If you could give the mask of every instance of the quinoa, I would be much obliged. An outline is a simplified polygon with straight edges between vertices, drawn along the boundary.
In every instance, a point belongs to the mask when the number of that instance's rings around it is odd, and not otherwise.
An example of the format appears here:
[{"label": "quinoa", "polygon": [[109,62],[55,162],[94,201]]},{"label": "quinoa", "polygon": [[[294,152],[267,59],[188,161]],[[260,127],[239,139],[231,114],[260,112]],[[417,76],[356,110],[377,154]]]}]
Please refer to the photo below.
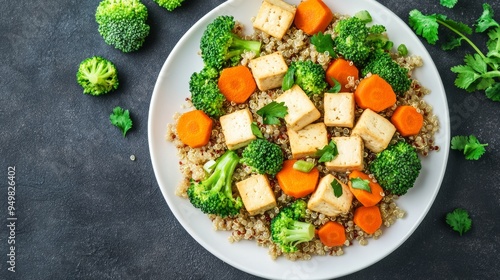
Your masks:
[{"label": "quinoa", "polygon": [[[293,253],[284,253],[271,241],[270,222],[279,212],[281,208],[290,204],[295,199],[282,192],[275,178],[269,175],[269,180],[277,201],[277,207],[252,217],[243,207],[238,216],[224,218],[214,215],[206,215],[212,222],[214,229],[218,231],[230,231],[229,242],[233,243],[242,240],[251,240],[256,242],[258,246],[267,247],[272,260],[282,256],[290,260],[309,260],[315,255],[341,256],[353,245],[367,245],[369,241],[378,239],[386,229],[405,216],[405,211],[397,206],[398,196],[385,191],[382,201],[378,205],[382,214],[383,226],[372,234],[368,234],[353,223],[353,209],[361,205],[354,197],[350,212],[334,217],[327,216],[307,209],[305,221],[311,223],[317,228],[329,221],[336,221],[345,227],[347,240],[343,246],[325,247],[317,237],[310,241],[298,245],[298,251]],[[227,150],[219,121],[215,119],[210,140],[206,146],[199,148],[190,148],[182,143],[177,136],[175,125],[180,114],[176,113],[173,124],[168,124],[166,140],[176,145],[180,170],[184,178],[180,183],[175,194],[187,199],[186,192],[191,179],[200,181],[206,175],[203,166],[207,161],[218,158]],[[422,86],[418,81],[413,79],[409,90],[403,97],[398,96],[396,105],[379,113],[389,119],[398,105],[413,105],[424,117],[424,126],[418,135],[404,138],[397,132],[393,135],[392,144],[402,140],[412,144],[423,157],[427,156],[430,152],[440,150],[434,143],[434,135],[439,129],[439,120],[433,113],[433,108],[422,98],[431,92]],[[310,60],[321,65],[326,69],[332,59],[328,54],[317,52],[314,46],[309,43],[309,36],[295,27],[291,27],[281,41],[258,30],[244,38],[263,41],[261,56],[278,51],[282,53],[287,64],[299,60]],[[286,158],[291,159],[292,155],[285,125],[263,125],[262,117],[255,112],[270,102],[284,92],[278,88],[266,91],[256,91],[245,104],[225,103],[227,113],[246,108],[250,110],[262,133],[265,138],[282,146]],[[393,59],[408,69],[410,76],[414,69],[423,65],[422,59],[418,56],[402,56],[392,53]],[[245,179],[252,175],[251,167],[240,165],[235,169],[233,181],[237,182]],[[351,135],[351,129],[342,127],[327,127],[328,137],[347,136]],[[328,171],[324,165],[317,165],[321,177],[331,173],[346,184],[348,180],[348,173]],[[333,21],[324,33],[335,36],[333,29],[339,19],[346,17],[336,14]],[[323,107],[323,96],[315,95],[311,99],[321,113]],[[375,158],[375,154],[365,148],[364,157],[365,167]],[[240,64],[245,65],[256,55],[252,53],[244,53]],[[355,89],[359,81],[352,78],[347,88]],[[237,23],[234,31],[243,37],[243,27]],[[355,120],[359,118],[363,110],[356,107]],[[189,99],[186,99],[185,109],[193,107]],[[316,162],[315,158],[307,158],[304,160]]]}]

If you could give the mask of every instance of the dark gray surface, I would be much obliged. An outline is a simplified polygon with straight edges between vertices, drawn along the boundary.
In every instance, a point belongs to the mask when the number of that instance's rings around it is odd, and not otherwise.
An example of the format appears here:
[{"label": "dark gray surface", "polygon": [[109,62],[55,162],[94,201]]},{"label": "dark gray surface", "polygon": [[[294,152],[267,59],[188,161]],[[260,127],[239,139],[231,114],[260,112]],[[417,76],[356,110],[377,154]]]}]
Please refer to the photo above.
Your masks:
[{"label": "dark gray surface", "polygon": [[[150,99],[157,76],[167,56],[183,33],[206,13],[224,1],[187,0],[181,8],[170,14],[151,1],[143,1],[148,7],[151,32],[142,50],[125,55],[105,44],[97,31],[94,14],[99,1],[52,0],[48,1],[1,1],[0,24],[0,181],[0,279],[256,279],[222,262],[195,242],[180,225],[170,211],[157,185],[150,161],[147,137],[147,119]],[[460,153],[451,150],[445,178],[439,193],[427,216],[409,239],[393,253],[373,266],[344,278],[346,279],[500,279],[500,267],[498,263],[500,201],[499,104],[487,100],[482,93],[467,94],[453,86],[455,75],[449,71],[450,67],[462,63],[464,54],[472,51],[468,46],[446,53],[437,47],[425,43],[439,70],[444,83],[451,112],[451,134],[474,134],[489,144],[487,153],[478,162],[466,161]],[[83,94],[74,77],[80,60],[93,55],[103,55],[118,66],[121,84],[118,92],[98,98]],[[470,24],[482,13],[480,2],[462,0],[453,11],[439,6],[439,0],[385,0],[381,2],[407,22],[408,11],[416,7],[425,12],[441,12]],[[16,166],[16,273],[7,272],[7,166]],[[461,237],[444,223],[444,215],[456,207],[469,209],[473,222],[472,230]],[[118,105],[131,110],[134,126],[125,139],[109,122],[109,113]],[[495,10],[500,15],[499,1],[491,1]],[[128,159],[133,153],[135,161]]]}]

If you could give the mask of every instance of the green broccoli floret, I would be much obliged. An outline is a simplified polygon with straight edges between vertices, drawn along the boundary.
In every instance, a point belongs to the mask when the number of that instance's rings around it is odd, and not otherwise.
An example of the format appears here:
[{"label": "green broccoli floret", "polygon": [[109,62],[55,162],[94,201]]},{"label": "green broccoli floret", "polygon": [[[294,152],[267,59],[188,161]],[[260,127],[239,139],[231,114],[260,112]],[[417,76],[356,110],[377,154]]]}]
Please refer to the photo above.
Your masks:
[{"label": "green broccoli floret", "polygon": [[117,70],[115,66],[111,61],[99,56],[92,56],[94,57],[87,58],[80,63],[79,68],[76,75],[77,81],[83,88],[83,93],[97,96],[98,95],[105,94],[113,90],[117,89],[119,84]]},{"label": "green broccoli floret", "polygon": [[242,157],[241,162],[251,167],[252,169],[260,174],[265,174],[274,175],[282,169],[284,159],[284,155],[282,149],[278,144],[268,141],[264,139],[256,139],[249,143],[244,149],[242,153]]},{"label": "green broccoli floret", "polygon": [[299,220],[304,218],[306,213],[306,202],[302,200],[297,200],[290,205],[282,209],[271,221],[270,229],[273,242],[277,244],[283,252],[288,253],[298,251],[297,245],[301,243],[309,241],[313,239],[315,234],[315,227],[310,223],[299,221]]},{"label": "green broccoli floret", "polygon": [[301,87],[308,96],[322,94],[326,91],[328,85],[325,79],[326,76],[325,71],[321,65],[315,63],[310,60],[304,61],[296,61],[292,62],[288,70],[289,75],[293,75],[294,83]]},{"label": "green broccoli floret", "polygon": [[192,181],[187,190],[187,194],[192,205],[199,209],[206,214],[214,214],[223,217],[230,216],[238,214],[243,205],[241,198],[238,196],[235,198],[232,191],[232,185],[233,173],[239,162],[240,158],[234,151],[228,150],[216,160],[213,172],[206,178],[199,182]]},{"label": "green broccoli floret", "polygon": [[203,111],[208,115],[216,118],[222,116],[224,113],[224,101],[226,100],[225,96],[221,93],[217,83],[218,79],[219,73],[216,69],[206,67],[199,72],[196,72],[191,75],[189,83],[189,89],[191,93],[191,100],[195,108]]},{"label": "green broccoli floret", "polygon": [[392,87],[395,93],[401,96],[405,94],[406,91],[408,91],[411,85],[411,80],[408,75],[408,69],[399,65],[397,62],[392,59],[389,53],[385,52],[374,52],[370,57],[365,67],[361,69],[361,74],[365,77],[368,73],[377,74],[389,83]]},{"label": "green broccoli floret", "polygon": [[126,53],[138,50],[143,44],[150,31],[150,27],[146,22],[148,15],[147,7],[139,0],[102,0],[97,8],[95,16],[98,27],[98,31],[106,43]]},{"label": "green broccoli floret", "polygon": [[391,145],[383,151],[379,153],[375,159],[369,164],[369,170],[375,177],[380,185],[385,189],[396,195],[404,195],[409,189],[413,187],[421,169],[421,162],[416,150],[412,145],[406,142],[401,141],[392,145]]},{"label": "green broccoli floret", "polygon": [[184,0],[154,0],[159,6],[163,7],[169,11],[172,11],[177,8],[181,6],[182,2],[184,2]]},{"label": "green broccoli floret", "polygon": [[334,43],[337,53],[344,57],[345,59],[353,61],[355,65],[359,67],[364,65],[372,52],[380,49],[384,50],[391,47],[392,43],[388,39],[385,34],[386,28],[381,25],[366,26],[366,19],[361,19],[357,17],[350,17],[339,21],[334,30],[337,34],[334,40]]},{"label": "green broccoli floret", "polygon": [[219,16],[207,25],[200,42],[201,55],[205,65],[219,70],[229,65],[236,65],[241,59],[241,54],[246,51],[253,52],[258,56],[260,53],[261,41],[245,40],[240,37],[233,32],[235,25],[234,17],[230,16]]}]

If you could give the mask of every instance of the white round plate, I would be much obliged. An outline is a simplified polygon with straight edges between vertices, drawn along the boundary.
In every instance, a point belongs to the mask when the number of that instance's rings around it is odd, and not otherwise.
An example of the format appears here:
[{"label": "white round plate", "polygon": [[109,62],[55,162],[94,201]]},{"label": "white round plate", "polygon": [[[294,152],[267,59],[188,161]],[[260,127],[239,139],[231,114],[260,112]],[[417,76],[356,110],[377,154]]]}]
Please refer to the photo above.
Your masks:
[{"label": "white round plate", "polygon": [[[404,218],[399,220],[392,226],[386,229],[379,240],[370,240],[366,247],[358,244],[345,248],[343,256],[313,256],[312,260],[292,262],[283,258],[272,260],[268,254],[268,248],[259,247],[254,241],[244,241],[233,243],[228,242],[229,232],[214,231],[210,220],[201,212],[193,207],[188,200],[175,196],[175,190],[181,180],[176,151],[174,145],[165,140],[167,124],[173,122],[174,112],[182,111],[181,106],[189,95],[188,84],[191,74],[202,69],[203,65],[199,52],[199,42],[206,25],[219,15],[232,15],[243,24],[247,32],[252,32],[251,17],[256,15],[262,1],[229,0],[216,8],[201,19],[183,36],[167,58],[158,77],[151,100],[148,124],[148,139],[153,168],[161,191],[172,212],[188,233],[207,250],[225,262],[243,271],[261,277],[275,279],[331,279],[358,271],[377,262],[398,248],[414,231],[426,215],[438,192],[445,172],[450,142],[449,115],[446,97],[440,76],[427,50],[406,23],[385,7],[375,1],[369,0],[346,1],[342,0],[323,0],[334,12],[351,15],[360,10],[368,10],[376,23],[386,26],[391,40],[397,45],[404,42],[412,53],[423,57],[424,65],[413,73],[423,85],[432,91],[425,99],[434,107],[434,112],[440,120],[441,128],[435,137],[435,144],[440,146],[440,150],[423,159],[421,173],[414,188],[398,200],[398,205],[408,213]],[[300,0],[286,0],[292,4],[298,4]]]}]

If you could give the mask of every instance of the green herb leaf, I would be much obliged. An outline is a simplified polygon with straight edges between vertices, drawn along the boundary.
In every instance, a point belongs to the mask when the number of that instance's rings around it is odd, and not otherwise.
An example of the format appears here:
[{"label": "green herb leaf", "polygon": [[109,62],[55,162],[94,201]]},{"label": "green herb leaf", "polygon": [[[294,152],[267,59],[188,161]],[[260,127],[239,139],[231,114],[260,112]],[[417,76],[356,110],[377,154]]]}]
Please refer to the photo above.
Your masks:
[{"label": "green herb leaf", "polygon": [[271,101],[271,102],[257,111],[257,114],[261,116],[263,118],[263,122],[264,124],[273,125],[280,124],[280,118],[284,118],[288,113],[288,109],[284,104],[286,103],[282,102],[279,103],[275,101]]},{"label": "green herb leaf", "polygon": [[128,130],[132,128],[132,121],[130,117],[129,110],[125,110],[118,106],[113,109],[113,113],[110,116],[110,122],[121,130],[124,137],[125,137]]},{"label": "green herb leaf", "polygon": [[334,179],[331,184],[335,197],[339,197],[342,196],[343,192],[343,190],[341,184],[336,180],[338,179]]},{"label": "green herb leaf", "polygon": [[328,93],[339,93],[341,89],[341,85],[336,79],[332,77],[331,79],[334,83],[334,85],[331,89],[326,92]]},{"label": "green herb leaf", "polygon": [[498,27],[500,26],[493,18],[494,14],[493,10],[489,4],[485,3],[483,5],[483,12],[476,22],[476,27],[475,32],[479,33],[483,32],[492,27]]},{"label": "green herb leaf", "polygon": [[419,35],[426,39],[429,44],[435,44],[439,38],[438,37],[438,29],[439,25],[437,22],[437,18],[435,14],[429,15],[425,15],[415,9],[410,11],[409,18],[409,25],[413,28],[417,35]]},{"label": "green herb leaf", "polygon": [[463,151],[464,155],[467,160],[478,160],[485,152],[485,146],[489,145],[480,143],[478,139],[473,135],[469,136],[454,136],[451,140],[451,149]]},{"label": "green herb leaf", "polygon": [[485,90],[486,96],[493,101],[500,102],[500,83],[497,83],[489,87]]},{"label": "green herb leaf", "polygon": [[470,230],[472,223],[472,221],[468,213],[465,209],[457,208],[455,210],[449,213],[447,213],[446,218],[446,222],[453,230],[458,231],[461,237],[463,233],[464,233]]},{"label": "green herb leaf", "polygon": [[328,145],[324,146],[322,149],[318,149],[315,154],[315,156],[319,157],[318,163],[319,161],[319,163],[332,161],[338,154],[338,150],[336,144],[333,140],[331,140]]},{"label": "green herb leaf", "polygon": [[457,4],[458,0],[440,0],[440,4],[445,7],[450,8],[452,8]]},{"label": "green herb leaf", "polygon": [[354,178],[350,179],[351,183],[351,187],[355,189],[359,189],[364,190],[371,193],[371,188],[369,184],[370,182],[369,180],[365,180],[358,177],[356,178]]},{"label": "green herb leaf", "polygon": [[334,42],[330,34],[323,34],[322,32],[318,32],[311,37],[310,41],[315,47],[317,51],[321,53],[328,52],[329,56],[330,56],[335,59],[336,55],[336,54],[334,50]]},{"label": "green herb leaf", "polygon": [[288,68],[287,72],[286,72],[282,82],[282,90],[285,91],[291,88],[295,83],[295,66],[294,68],[293,66]]},{"label": "green herb leaf", "polygon": [[258,138],[263,139],[264,137],[259,127],[256,122],[252,122],[251,124],[251,128],[252,134],[256,136]]},{"label": "green herb leaf", "polygon": [[315,165],[314,162],[302,160],[297,160],[293,165],[293,169],[306,173],[308,173],[313,169]]}]

